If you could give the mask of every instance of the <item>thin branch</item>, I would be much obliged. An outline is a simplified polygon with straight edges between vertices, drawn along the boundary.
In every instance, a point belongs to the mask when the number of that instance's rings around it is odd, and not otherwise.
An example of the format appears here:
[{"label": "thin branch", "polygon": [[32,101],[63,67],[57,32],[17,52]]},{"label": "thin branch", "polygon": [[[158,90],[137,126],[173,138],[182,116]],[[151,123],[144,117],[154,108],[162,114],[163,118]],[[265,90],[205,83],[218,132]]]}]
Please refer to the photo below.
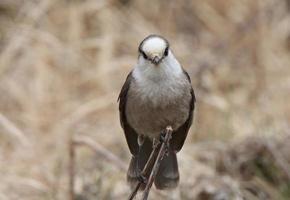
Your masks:
[{"label": "thin branch", "polygon": [[98,143],[94,141],[88,137],[84,136],[78,136],[79,137],[75,137],[73,140],[74,145],[86,146],[87,147],[94,151],[95,153],[100,155],[110,162],[114,163],[115,165],[113,166],[117,166],[119,170],[126,171],[127,169],[127,167],[125,163],[118,157],[110,151]]},{"label": "thin branch", "polygon": [[[147,181],[145,189],[143,193],[143,200],[147,200],[151,188],[160,165],[160,163],[169,147],[169,142],[171,138],[172,132],[173,131],[171,126],[168,126],[165,131],[165,136],[164,140],[160,142],[157,146],[154,146],[149,158],[141,173],[141,175],[147,178],[149,174],[150,175],[148,181]],[[139,189],[143,183],[139,181],[129,197],[129,200],[132,200],[136,195]],[[153,168],[151,168],[152,166],[153,164]]]},{"label": "thin branch", "polygon": [[164,141],[162,141],[162,144],[155,162],[152,170],[150,176],[143,194],[143,200],[147,200],[148,198],[149,193],[155,178],[159,168],[161,160],[162,160],[165,154],[168,149],[169,145],[169,142],[171,138],[173,130],[171,126],[167,126],[169,127],[166,127],[166,133]]},{"label": "thin branch", "polygon": [[75,200],[75,194],[74,190],[75,186],[75,166],[76,148],[79,146],[84,146],[90,149],[97,154],[100,155],[110,162],[114,163],[114,166],[117,166],[119,170],[126,171],[126,164],[115,155],[104,147],[91,139],[88,137],[82,136],[78,136],[80,137],[74,137],[76,138],[71,137],[69,143],[69,161],[68,165],[69,179],[69,187],[68,194],[69,200]]},{"label": "thin branch", "polygon": [[[141,176],[146,177],[150,174],[150,171],[149,171],[154,163],[156,159],[157,153],[158,153],[160,149],[161,143],[158,143],[156,147],[155,145],[153,148],[153,150],[150,155],[149,158],[146,163],[141,173]],[[140,180],[136,185],[129,198],[129,200],[133,200],[133,199],[136,195],[139,189],[143,183]]]},{"label": "thin branch", "polygon": [[8,134],[13,136],[18,139],[23,146],[26,146],[30,145],[29,141],[23,132],[17,127],[15,123],[14,123],[2,114],[0,112],[0,125],[1,125],[6,129]]}]

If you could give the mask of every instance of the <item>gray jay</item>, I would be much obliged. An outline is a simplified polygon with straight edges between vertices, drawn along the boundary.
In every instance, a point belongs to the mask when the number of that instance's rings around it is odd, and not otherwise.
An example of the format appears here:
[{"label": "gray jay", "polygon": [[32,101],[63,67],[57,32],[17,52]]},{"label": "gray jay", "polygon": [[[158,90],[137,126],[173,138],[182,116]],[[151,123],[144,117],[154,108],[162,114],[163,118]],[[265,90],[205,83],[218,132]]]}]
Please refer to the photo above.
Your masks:
[{"label": "gray jay", "polygon": [[153,141],[160,138],[160,132],[170,125],[173,129],[173,133],[170,142],[168,152],[162,160],[154,182],[157,189],[165,189],[174,188],[178,185],[179,179],[179,174],[176,153],[181,150],[192,122],[195,100],[195,96],[191,84],[190,77],[177,60],[173,54],[169,46],[169,42],[161,36],[155,35],[149,35],[140,43],[138,61],[134,68],[128,75],[119,95],[119,107],[120,121],[132,156],[127,175],[128,182],[133,186],[139,179],[140,173],[146,163],[153,148]]}]

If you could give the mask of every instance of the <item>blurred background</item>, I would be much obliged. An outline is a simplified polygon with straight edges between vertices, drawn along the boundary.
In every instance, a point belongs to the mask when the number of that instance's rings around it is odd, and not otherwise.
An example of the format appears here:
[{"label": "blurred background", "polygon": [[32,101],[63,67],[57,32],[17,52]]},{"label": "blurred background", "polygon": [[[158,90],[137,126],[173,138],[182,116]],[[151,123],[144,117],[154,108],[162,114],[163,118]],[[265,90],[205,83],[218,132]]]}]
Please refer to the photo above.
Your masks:
[{"label": "blurred background", "polygon": [[[160,1],[124,0],[0,0],[0,200],[58,200],[69,199],[68,146],[70,137],[84,137],[99,147],[105,154],[95,152],[84,146],[80,146],[76,149],[74,191],[78,200],[104,199],[127,199],[131,189],[126,185],[126,168],[129,162],[130,154],[119,122],[117,97],[127,75],[136,63],[138,45],[143,38],[152,33],[161,34],[169,40],[173,51],[182,65],[190,74],[197,99],[194,122],[184,147],[178,155],[181,176],[180,185],[176,190],[168,192],[151,191],[149,199],[199,199],[203,200],[242,199],[250,200],[261,199],[290,199],[290,11],[290,0],[223,0],[183,1],[165,0]],[[117,156],[119,164],[105,157],[108,153]]]}]

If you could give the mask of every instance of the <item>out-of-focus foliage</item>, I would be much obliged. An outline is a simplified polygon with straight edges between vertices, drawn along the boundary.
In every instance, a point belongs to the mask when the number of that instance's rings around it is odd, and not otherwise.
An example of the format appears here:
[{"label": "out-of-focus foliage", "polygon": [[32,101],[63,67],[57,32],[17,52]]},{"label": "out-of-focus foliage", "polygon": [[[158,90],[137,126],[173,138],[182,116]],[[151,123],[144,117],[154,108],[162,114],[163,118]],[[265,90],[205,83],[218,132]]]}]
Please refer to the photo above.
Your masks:
[{"label": "out-of-focus foliage", "polygon": [[[118,93],[127,75],[136,62],[138,44],[146,35],[154,33],[161,34],[169,40],[173,51],[183,66],[190,74],[197,99],[197,106],[194,123],[183,150],[179,154],[180,171],[181,175],[180,186],[176,191],[166,193],[152,192],[152,199],[167,199],[168,195],[174,199],[267,199],[288,199],[290,195],[289,171],[290,155],[289,139],[290,109],[290,0],[210,0],[196,1],[183,0],[179,1],[169,0],[155,1],[109,0],[0,0],[0,170],[1,174],[0,189],[0,199],[38,199],[66,199],[68,184],[67,161],[67,142],[70,135],[87,135],[121,158],[125,163],[129,162],[129,152],[118,119],[117,99]],[[130,191],[125,182],[125,172],[84,148],[80,148],[77,153],[76,193],[80,199],[125,199]]]}]

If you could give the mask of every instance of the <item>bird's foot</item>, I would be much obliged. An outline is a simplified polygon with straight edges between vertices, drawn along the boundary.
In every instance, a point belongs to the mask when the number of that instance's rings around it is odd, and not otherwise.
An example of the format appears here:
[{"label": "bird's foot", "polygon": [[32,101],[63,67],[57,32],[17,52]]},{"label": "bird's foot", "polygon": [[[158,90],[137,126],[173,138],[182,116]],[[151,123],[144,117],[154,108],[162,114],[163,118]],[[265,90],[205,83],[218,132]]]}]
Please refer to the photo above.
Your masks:
[{"label": "bird's foot", "polygon": [[160,144],[161,143],[159,139],[154,138],[153,141],[153,149],[157,149],[157,148]]},{"label": "bird's foot", "polygon": [[147,183],[147,179],[145,175],[141,173],[137,176],[138,181],[143,184],[146,184]]},{"label": "bird's foot", "polygon": [[166,139],[166,131],[164,130],[163,131],[162,130],[160,134],[159,141],[162,143],[164,143]]},{"label": "bird's foot", "polygon": [[167,142],[166,139],[166,132],[167,134],[166,130],[162,130],[164,131],[161,131],[159,140],[160,142],[165,144],[165,155],[168,156],[169,154],[170,138]]}]

